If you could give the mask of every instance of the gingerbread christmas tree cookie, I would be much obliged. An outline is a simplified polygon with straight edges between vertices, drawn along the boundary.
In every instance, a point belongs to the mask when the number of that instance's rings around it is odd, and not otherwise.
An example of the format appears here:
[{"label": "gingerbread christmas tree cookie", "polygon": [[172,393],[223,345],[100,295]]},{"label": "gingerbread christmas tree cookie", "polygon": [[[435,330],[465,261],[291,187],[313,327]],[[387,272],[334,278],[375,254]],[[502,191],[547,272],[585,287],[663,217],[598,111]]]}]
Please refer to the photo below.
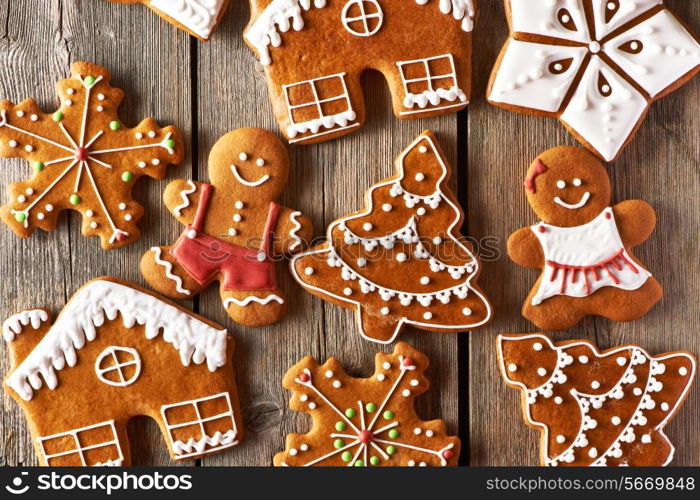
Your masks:
[{"label": "gingerbread christmas tree cookie", "polygon": [[295,256],[291,263],[293,275],[309,292],[331,302],[356,311],[360,330],[364,337],[375,342],[390,343],[397,337],[404,325],[412,325],[424,330],[440,332],[468,330],[482,326],[491,321],[492,311],[490,304],[476,283],[480,270],[480,264],[471,247],[458,232],[463,220],[463,213],[448,185],[451,172],[434,135],[429,130],[417,138],[397,159],[397,175],[373,186],[366,194],[367,203],[364,210],[333,222],[327,230],[327,241]]},{"label": "gingerbread christmas tree cookie", "polygon": [[34,100],[28,99],[16,105],[8,101],[0,101],[0,156],[27,159],[35,172],[29,180],[12,183],[8,188],[8,203],[0,209],[1,218],[18,236],[27,237],[37,228],[49,231],[55,229],[60,212],[68,209],[77,211],[83,216],[82,231],[85,236],[99,236],[103,249],[113,249],[133,242],[141,235],[136,224],[143,214],[143,207],[133,200],[131,192],[137,180],[144,175],[155,178],[164,178],[167,165],[179,163],[183,155],[183,145],[178,131],[172,126],[162,128],[150,117],[132,129],[125,127],[116,115],[124,92],[109,85],[110,73],[103,67],[85,62],[77,62],[71,65],[71,76],[57,83],[56,90],[62,104],[54,113],[43,113]]},{"label": "gingerbread christmas tree cookie", "polygon": [[514,111],[556,117],[586,146],[607,161],[613,161],[635,134],[652,103],[679,88],[700,70],[700,44],[682,23],[658,0],[504,0],[511,32],[493,71],[487,93],[489,102]]},{"label": "gingerbread christmas tree cookie", "polygon": [[368,378],[354,378],[345,373],[337,359],[331,358],[322,365],[309,356],[288,370],[282,385],[293,393],[290,403],[291,409],[311,415],[314,424],[307,434],[291,434],[287,436],[286,449],[273,457],[276,466],[439,466],[456,465],[460,449],[459,438],[447,435],[445,422],[441,420],[423,421],[415,414],[414,399],[427,390],[429,385],[424,373],[428,366],[428,360],[424,355],[406,343],[398,342],[392,354],[379,353],[376,357],[374,374]]},{"label": "gingerbread christmas tree cookie", "polygon": [[691,353],[673,352],[653,356],[643,349],[632,344],[601,351],[588,341],[579,340],[554,343],[544,334],[508,334],[499,336],[497,344],[501,374],[508,385],[521,391],[523,412],[526,423],[541,432],[541,464],[551,466],[563,465],[576,466],[604,465],[611,466],[665,466],[672,461],[675,448],[664,433],[664,427],[680,409],[694,380],[697,361]]}]

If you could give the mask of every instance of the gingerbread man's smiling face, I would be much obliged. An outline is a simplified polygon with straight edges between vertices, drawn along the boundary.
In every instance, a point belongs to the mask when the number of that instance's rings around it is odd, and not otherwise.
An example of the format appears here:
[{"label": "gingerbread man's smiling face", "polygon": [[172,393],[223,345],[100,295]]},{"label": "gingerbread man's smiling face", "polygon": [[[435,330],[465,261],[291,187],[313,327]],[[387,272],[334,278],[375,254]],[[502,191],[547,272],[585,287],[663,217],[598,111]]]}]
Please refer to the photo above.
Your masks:
[{"label": "gingerbread man's smiling face", "polygon": [[610,205],[611,190],[609,178],[603,165],[588,151],[574,147],[560,147],[541,154],[529,168],[525,183],[526,192],[529,203],[540,219],[546,223],[561,227],[570,227],[579,226],[591,221]]}]

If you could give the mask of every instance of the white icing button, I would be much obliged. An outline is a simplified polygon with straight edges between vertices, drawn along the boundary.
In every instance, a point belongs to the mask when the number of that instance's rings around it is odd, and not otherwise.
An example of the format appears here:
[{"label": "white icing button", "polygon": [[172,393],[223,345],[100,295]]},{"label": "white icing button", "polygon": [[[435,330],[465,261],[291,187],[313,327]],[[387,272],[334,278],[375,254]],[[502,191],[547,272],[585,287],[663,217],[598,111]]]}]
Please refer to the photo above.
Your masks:
[{"label": "white icing button", "polygon": [[543,347],[541,343],[537,342],[533,344],[533,349],[536,351],[541,351]]},{"label": "white icing button", "polygon": [[538,375],[543,376],[545,376],[547,374],[547,370],[545,368],[541,367],[537,370]]},{"label": "white icing button", "polygon": [[100,105],[99,104],[96,108],[97,111],[100,112],[104,111],[104,107]]},{"label": "white icing button", "polygon": [[562,189],[566,187],[566,182],[562,180],[558,180],[556,184],[559,189]]},{"label": "white icing button", "polygon": [[594,381],[591,383],[591,387],[594,389],[596,389],[600,388],[600,383],[598,381]]},{"label": "white icing button", "polygon": [[420,435],[422,433],[422,429],[421,429],[417,427],[414,430],[414,434],[416,435]]},{"label": "white icing button", "polygon": [[235,236],[237,234],[237,230],[234,228],[229,228],[228,232],[229,236]]},{"label": "white icing button", "polygon": [[597,54],[601,49],[600,43],[596,41],[594,41],[589,44],[589,48],[592,53]]},{"label": "white icing button", "polygon": [[300,446],[300,450],[303,451],[307,451],[309,450],[309,446],[307,444],[303,444]]},{"label": "white icing button", "polygon": [[508,371],[512,373],[517,371],[517,365],[513,363],[512,363],[508,365]]},{"label": "white icing button", "polygon": [[633,391],[634,395],[638,396],[642,394],[642,390],[639,388],[634,388]]},{"label": "white icing button", "polygon": [[30,117],[31,121],[37,122],[36,121],[38,120],[38,116],[36,114],[32,114]]},{"label": "white icing button", "polygon": [[688,372],[686,368],[684,367],[680,367],[678,371],[678,373],[682,376],[686,376]]},{"label": "white icing button", "polygon": [[422,145],[418,148],[418,149],[420,153],[426,153],[427,151],[427,147]]},{"label": "white icing button", "polygon": [[472,314],[472,310],[470,308],[466,307],[462,309],[462,311],[463,315],[468,316],[470,316]]},{"label": "white icing button", "polygon": [[233,221],[236,222],[241,222],[242,218],[240,214],[237,213],[233,215]]},{"label": "white icing button", "polygon": [[197,233],[194,229],[190,229],[189,231],[188,229],[187,236],[188,238],[193,239],[196,237]]},{"label": "white icing button", "polygon": [[554,398],[555,403],[557,404],[561,404],[563,403],[563,399],[559,396],[558,396]]},{"label": "white icing button", "polygon": [[387,307],[383,307],[380,311],[382,315],[388,315],[390,313],[390,309]]},{"label": "white icing button", "polygon": [[90,223],[90,227],[93,229],[96,229],[98,225],[97,222],[94,221]]},{"label": "white icing button", "polygon": [[384,362],[383,365],[383,369],[385,370],[389,370],[391,368],[391,364],[388,362]]},{"label": "white icing button", "polygon": [[297,449],[293,448],[289,450],[289,455],[293,456],[297,455],[298,451]]},{"label": "white icing button", "polygon": [[334,374],[333,371],[329,370],[328,369],[325,373],[326,378],[332,378]]},{"label": "white icing button", "polygon": [[156,158],[151,161],[152,164],[156,166],[160,164],[160,160]]},{"label": "white icing button", "polygon": [[125,210],[126,208],[126,204],[122,202],[122,203],[118,204],[120,205],[118,206],[120,210]]},{"label": "white icing button", "polygon": [[[308,276],[312,275],[314,273],[314,269],[310,267],[306,267],[304,271],[304,273]],[[230,233],[230,230],[229,231]]]},{"label": "white icing button", "polygon": [[38,220],[44,220],[45,216],[43,213],[39,212],[37,215]]},{"label": "white icing button", "polygon": [[433,316],[431,312],[426,312],[423,314],[423,318],[426,320],[428,320],[432,319]]},{"label": "white icing button", "polygon": [[348,287],[349,288],[345,288],[343,292],[344,294],[344,295],[348,296],[352,294],[352,289]]},{"label": "white icing button", "polygon": [[125,220],[127,221],[131,221],[132,219],[132,215],[130,214],[126,214],[124,217]]},{"label": "white icing button", "polygon": [[26,197],[24,195],[20,195],[17,197],[17,201],[21,203],[27,202],[26,201]]},{"label": "white icing button", "polygon": [[98,99],[102,101],[102,100],[106,99],[105,98],[104,94],[100,93],[99,95],[98,93]]},{"label": "white icing button", "polygon": [[373,227],[374,226],[370,223],[367,223],[363,224],[363,229],[366,231],[371,231]]},{"label": "white icing button", "polygon": [[442,238],[438,236],[437,236],[432,240],[435,245],[440,245],[442,242]]},{"label": "white icing button", "polygon": [[426,467],[427,465],[427,463],[425,462],[420,462],[419,465],[419,467]]},{"label": "white icing button", "polygon": [[85,213],[86,216],[89,217],[93,217],[94,213],[91,209],[88,209]]},{"label": "white icing button", "polygon": [[239,160],[242,161],[246,161],[248,157],[248,155],[246,153],[242,152],[239,155]]},{"label": "white icing button", "polygon": [[74,103],[71,100],[67,99],[64,102],[65,106],[70,106]]},{"label": "white icing button", "polygon": [[236,209],[242,209],[244,206],[243,202],[241,201],[236,201],[234,205]]},{"label": "white icing button", "polygon": [[651,443],[651,436],[648,434],[644,434],[641,438],[641,442],[646,444]]},{"label": "white icing button", "polygon": [[564,443],[566,439],[565,436],[561,435],[557,435],[556,438],[557,443]]},{"label": "white icing button", "polygon": [[417,214],[421,216],[425,214],[426,213],[426,209],[422,207],[421,207],[417,209]]},{"label": "white icing button", "polygon": [[143,133],[139,132],[138,131],[135,135],[136,139],[142,139],[143,137]]},{"label": "white icing button", "polygon": [[611,420],[612,424],[615,425],[620,425],[621,421],[620,417],[616,416],[613,416]]},{"label": "white icing button", "polygon": [[425,175],[422,173],[417,173],[415,176],[415,180],[421,182],[419,181],[423,181],[425,179]]},{"label": "white icing button", "polygon": [[[582,182],[580,178],[575,178],[573,181],[574,186],[578,187],[582,185]],[[609,89],[608,90],[609,92]]]},{"label": "white icing button", "polygon": [[149,131],[148,133],[148,137],[150,138],[154,138],[156,135],[157,134],[153,131]]},{"label": "white icing button", "polygon": [[8,143],[10,147],[14,148],[17,147],[18,144],[16,140],[10,140]]},{"label": "white icing button", "polygon": [[620,366],[624,366],[626,363],[627,362],[625,357],[618,357],[616,360],[617,364]]},{"label": "white icing button", "polygon": [[385,375],[380,373],[381,374],[377,374],[377,380],[382,381],[386,380],[385,379]]},{"label": "white icing button", "polygon": [[24,149],[25,149],[26,152],[32,152],[34,148],[30,145],[26,145]]},{"label": "white icing button", "polygon": [[363,268],[366,266],[367,262],[365,258],[359,258],[357,261],[357,265],[361,268]]},{"label": "white icing button", "polygon": [[258,158],[256,161],[256,165],[260,167],[264,166],[265,164],[265,160],[261,158]]},{"label": "white icing button", "polygon": [[53,205],[49,204],[48,203],[45,207],[46,211],[50,212],[53,211]]},{"label": "white icing button", "polygon": [[432,437],[434,434],[435,433],[431,430],[427,430],[425,434],[428,437]]},{"label": "white icing button", "polygon": [[407,257],[405,253],[398,253],[396,257],[397,261],[401,263],[405,262],[407,259]]},{"label": "white icing button", "polygon": [[430,278],[426,276],[424,276],[420,278],[420,283],[424,285],[426,285],[430,283]]},{"label": "white icing button", "polygon": [[668,403],[664,402],[662,403],[661,404],[661,409],[664,411],[668,411],[670,407]]},{"label": "white icing button", "polygon": [[402,391],[402,395],[405,397],[406,397],[410,396],[411,392],[409,389],[405,389]]},{"label": "white icing button", "polygon": [[303,403],[304,402],[308,400],[308,395],[304,394],[300,396],[300,399]]},{"label": "white icing button", "polygon": [[148,165],[144,162],[142,161],[138,163],[138,165],[140,168],[144,168]]},{"label": "white icing button", "polygon": [[26,194],[28,195],[32,195],[34,192],[35,191],[31,188],[27,188],[25,191]]},{"label": "white icing button", "polygon": [[334,388],[340,388],[342,385],[342,383],[338,380],[334,380],[332,384]]},{"label": "white icing button", "polygon": [[414,460],[410,460],[407,464],[408,464],[408,466],[412,467],[416,465],[415,461]]},{"label": "white icing button", "polygon": [[317,407],[316,403],[312,402],[310,402],[308,406],[311,410],[315,409]]},{"label": "white icing button", "polygon": [[388,212],[392,210],[392,205],[388,203],[384,203],[382,207],[383,211]]},{"label": "white icing button", "polygon": [[588,455],[592,458],[596,458],[598,456],[598,452],[596,448],[591,448],[589,451]]},{"label": "white icing button", "polygon": [[415,379],[413,379],[410,381],[410,385],[414,387],[418,386],[420,384],[419,380]]},{"label": "white icing button", "polygon": [[581,364],[586,364],[589,362],[589,358],[587,356],[583,355],[581,357],[580,355],[578,359]]},{"label": "white icing button", "polygon": [[24,116],[25,115],[24,111],[20,110],[19,109],[16,113],[17,117],[21,117],[20,118]]}]

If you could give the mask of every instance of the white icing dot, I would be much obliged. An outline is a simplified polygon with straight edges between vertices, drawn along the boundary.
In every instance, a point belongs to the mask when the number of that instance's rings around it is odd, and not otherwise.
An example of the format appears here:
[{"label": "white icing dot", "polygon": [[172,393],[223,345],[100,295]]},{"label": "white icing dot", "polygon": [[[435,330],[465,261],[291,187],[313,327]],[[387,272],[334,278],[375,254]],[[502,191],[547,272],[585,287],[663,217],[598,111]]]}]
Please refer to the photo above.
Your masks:
[{"label": "white icing dot", "polygon": [[155,131],[149,131],[147,135],[148,135],[149,138],[154,138],[156,135]]},{"label": "white icing dot", "polygon": [[402,391],[402,395],[405,397],[406,397],[410,396],[411,392],[409,389],[405,389]]},{"label": "white icing dot", "polygon": [[325,373],[325,377],[328,378],[332,378],[334,374],[333,371],[329,370],[328,369]]},{"label": "white icing dot", "polygon": [[193,239],[195,238],[197,234],[196,230],[192,229],[190,229],[189,231],[188,229],[187,236],[188,238]]},{"label": "white icing dot", "polygon": [[624,366],[626,363],[627,362],[625,357],[618,357],[616,360],[617,364],[620,366]]},{"label": "white icing dot", "polygon": [[93,221],[90,223],[90,227],[93,229],[96,229],[98,225],[97,222]]},{"label": "white icing dot", "polygon": [[423,318],[426,320],[428,320],[432,319],[433,316],[431,312],[426,312],[423,314]]},{"label": "white icing dot", "polygon": [[599,52],[601,49],[600,43],[596,41],[594,41],[589,44],[589,48],[591,52],[595,54]]},{"label": "white icing dot", "polygon": [[427,463],[425,462],[420,462],[419,465],[419,467],[426,467],[427,465]]},{"label": "white icing dot", "polygon": [[308,405],[308,408],[312,410],[316,408],[317,407],[316,403],[312,402],[311,401]]},{"label": "white icing dot", "polygon": [[32,114],[30,117],[30,120],[36,122],[38,120],[38,116],[36,114]]},{"label": "white icing dot", "polygon": [[420,153],[426,153],[427,151],[427,147],[422,145],[418,148],[418,149]]},{"label": "white icing dot", "polygon": [[244,152],[241,152],[239,155],[239,160],[242,161],[246,161],[248,159],[248,155]]},{"label": "white icing dot", "polygon": [[419,181],[423,181],[425,179],[425,175],[422,173],[417,173],[415,176],[415,180],[421,182]]},{"label": "white icing dot", "polygon": [[684,367],[680,367],[678,371],[678,373],[682,376],[686,376],[688,372],[686,368]]},{"label": "white icing dot", "polygon": [[442,238],[438,236],[437,236],[432,240],[435,245],[440,245],[442,242]]},{"label": "white icing dot", "polygon": [[543,376],[545,376],[547,374],[547,370],[545,368],[541,367],[537,369],[537,371],[538,375]]},{"label": "white icing dot", "polygon": [[348,287],[343,290],[344,295],[348,296],[352,294],[352,289]]},{"label": "white icing dot", "polygon": [[591,448],[588,453],[588,454],[591,458],[595,458],[598,456],[598,452],[596,448]]},{"label": "white icing dot", "polygon": [[99,95],[97,96],[100,101],[104,100],[105,98],[104,94],[100,93],[101,94],[97,94]]},{"label": "white icing dot", "polygon": [[53,211],[54,208],[53,205],[49,204],[48,203],[45,207],[46,211],[50,212]]},{"label": "white icing dot", "polygon": [[26,145],[24,149],[28,152],[32,152],[34,148],[32,147],[34,146],[27,144],[29,145]]},{"label": "white icing dot", "polygon": [[151,163],[156,166],[160,164],[160,160],[156,158],[152,160]]},{"label": "white icing dot", "polygon": [[342,385],[342,383],[338,380],[334,380],[332,384],[334,388],[340,388]]},{"label": "white icing dot", "polygon": [[45,216],[43,213],[39,212],[37,215],[38,220],[44,220]]},{"label": "white icing dot", "polygon": [[118,206],[120,210],[125,210],[127,206],[126,205],[126,204],[122,202]]},{"label": "white icing dot", "polygon": [[388,212],[392,210],[392,205],[388,203],[386,203],[382,205],[382,207],[383,211]]},{"label": "white icing dot", "polygon": [[357,265],[361,268],[363,268],[366,266],[367,262],[365,258],[359,258],[357,261]]},{"label": "white icing dot", "polygon": [[422,433],[422,429],[421,429],[417,427],[413,431],[415,435],[420,435]]},{"label": "white icing dot", "polygon": [[237,213],[233,215],[233,221],[236,222],[241,222],[242,218],[243,217],[239,214]]},{"label": "white icing dot", "polygon": [[138,165],[140,168],[144,168],[148,165],[144,162],[142,161],[138,163]]},{"label": "white icing dot", "polygon": [[573,184],[578,187],[582,185],[582,180],[580,178],[576,178],[574,179],[573,180]]},{"label": "white icing dot", "polygon": [[64,105],[70,107],[68,106],[72,106],[73,102],[71,100],[67,99],[64,101]]},{"label": "white icing dot", "polygon": [[589,358],[587,356],[583,355],[581,357],[580,355],[578,359],[581,364],[586,364],[589,362]]},{"label": "white icing dot", "polygon": [[420,278],[420,283],[424,285],[426,285],[430,283],[430,279],[428,276],[424,276]]},{"label": "white icing dot", "polygon": [[613,2],[608,2],[607,5],[607,9],[610,10],[614,10],[615,8],[615,3]]},{"label": "white icing dot", "polygon": [[557,404],[561,404],[563,403],[563,399],[559,396],[558,396],[554,398],[555,403]]},{"label": "white icing dot", "polygon": [[389,370],[391,368],[391,364],[388,362],[384,362],[383,365],[383,369],[385,370]]},{"label": "white icing dot", "polygon": [[26,201],[26,197],[24,195],[20,195],[17,197],[17,201],[21,203],[24,203]]},{"label": "white icing dot", "polygon": [[293,456],[297,455],[298,451],[296,448],[291,448],[289,451],[289,455]]},{"label": "white icing dot", "polygon": [[396,257],[397,261],[401,263],[406,261],[407,259],[407,257],[405,253],[398,253]]},{"label": "white icing dot", "polygon": [[517,365],[513,363],[510,363],[508,366],[508,371],[512,373],[517,371]]},{"label": "white icing dot", "polygon": [[25,115],[24,111],[20,110],[19,109],[16,113],[17,117],[21,117],[20,118],[24,116]]},{"label": "white icing dot", "polygon": [[652,440],[650,435],[648,434],[643,434],[641,438],[641,442],[646,444],[651,443]]},{"label": "white icing dot", "polygon": [[554,68],[557,71],[561,71],[563,69],[563,65],[560,63],[555,63]]},{"label": "white icing dot", "polygon": [[420,384],[419,380],[415,379],[413,379],[410,381],[410,385],[414,387],[418,386]]},{"label": "white icing dot", "polygon": [[76,91],[72,88],[68,88],[66,91],[67,94],[69,95],[73,95],[75,92]]},{"label": "white icing dot", "polygon": [[366,231],[371,231],[373,227],[374,226],[370,223],[364,223],[363,225],[363,229]]},{"label": "white icing dot", "polygon": [[428,437],[432,437],[434,434],[435,433],[431,430],[427,430],[425,434]]},{"label": "white icing dot", "polygon": [[421,207],[417,209],[417,214],[421,216],[425,214],[426,213],[426,209],[423,207]]},{"label": "white icing dot", "polygon": [[600,382],[596,381],[594,381],[591,383],[591,387],[594,389],[596,389],[600,388]]},{"label": "white icing dot", "polygon": [[642,390],[641,389],[637,387],[638,388],[634,388],[633,391],[634,395],[638,396],[642,394]]},{"label": "white icing dot", "polygon": [[261,158],[258,158],[256,161],[256,165],[260,167],[264,166],[265,164],[265,160]]},{"label": "white icing dot", "polygon": [[10,147],[14,148],[17,147],[18,144],[16,140],[10,140],[8,143]]},{"label": "white icing dot", "polygon": [[661,402],[661,409],[664,411],[668,411],[669,409],[670,408],[668,403],[667,402],[663,402],[662,404]]},{"label": "white icing dot", "polygon": [[311,267],[307,267],[304,269],[304,273],[308,276],[312,275],[314,273],[314,269]]},{"label": "white icing dot", "polygon": [[100,112],[104,111],[104,107],[100,105],[99,104],[96,108],[97,111]]},{"label": "white icing dot", "polygon": [[236,236],[237,232],[238,231],[234,228],[229,228],[228,232],[229,236]]},{"label": "white icing dot", "polygon": [[308,395],[304,394],[300,396],[300,401],[304,402],[308,400]]},{"label": "white icing dot", "polygon": [[234,205],[236,209],[242,209],[244,206],[243,202],[241,201],[236,201]]},{"label": "white icing dot", "polygon": [[35,191],[31,188],[27,188],[25,191],[26,194],[28,195],[32,195],[34,192]]},{"label": "white icing dot", "polygon": [[564,443],[566,440],[565,436],[561,435],[557,435],[556,438],[557,443]]},{"label": "white icing dot", "polygon": [[613,416],[611,420],[612,424],[615,425],[620,425],[621,421],[620,417],[616,416]]},{"label": "white icing dot", "polygon": [[388,315],[390,313],[390,309],[387,307],[382,307],[380,311],[382,315]]},{"label": "white icing dot", "polygon": [[466,307],[462,309],[462,311],[463,315],[468,316],[470,316],[472,314],[472,310],[470,308]]},{"label": "white icing dot", "polygon": [[409,460],[407,464],[408,464],[408,466],[412,467],[416,465],[416,462],[413,460]]},{"label": "white icing dot", "polygon": [[566,182],[562,180],[558,180],[556,184],[559,189],[562,189],[566,187]]},{"label": "white icing dot", "polygon": [[385,379],[385,375],[381,373],[379,374],[377,374],[377,380],[382,381],[386,380]]},{"label": "white icing dot", "polygon": [[132,216],[131,214],[126,214],[124,217],[125,220],[127,221],[131,221],[133,217]]},{"label": "white icing dot", "polygon": [[309,450],[309,446],[307,444],[303,444],[300,446],[300,450],[303,451],[307,451]]},{"label": "white icing dot", "polygon": [[139,132],[136,132],[135,135],[136,139],[142,139],[143,137],[143,133]]},{"label": "white icing dot", "polygon": [[541,351],[543,347],[541,343],[537,342],[533,344],[533,349],[536,351]]}]

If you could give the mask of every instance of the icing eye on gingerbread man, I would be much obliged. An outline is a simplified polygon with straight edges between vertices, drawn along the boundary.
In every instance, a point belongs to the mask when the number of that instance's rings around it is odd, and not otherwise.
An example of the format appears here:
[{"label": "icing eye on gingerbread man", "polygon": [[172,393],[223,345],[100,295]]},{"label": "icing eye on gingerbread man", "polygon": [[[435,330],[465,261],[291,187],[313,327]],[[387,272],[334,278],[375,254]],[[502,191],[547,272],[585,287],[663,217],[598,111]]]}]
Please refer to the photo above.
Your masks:
[{"label": "icing eye on gingerbread man", "polygon": [[[585,191],[577,202],[568,202],[563,199],[559,196],[554,196],[554,202],[563,207],[570,210],[574,210],[579,209],[585,206],[588,202],[591,196],[591,191]],[[578,177],[571,180],[571,185],[575,187],[582,187],[582,180]],[[567,182],[563,180],[558,180],[556,186],[561,190],[567,189]]]}]

